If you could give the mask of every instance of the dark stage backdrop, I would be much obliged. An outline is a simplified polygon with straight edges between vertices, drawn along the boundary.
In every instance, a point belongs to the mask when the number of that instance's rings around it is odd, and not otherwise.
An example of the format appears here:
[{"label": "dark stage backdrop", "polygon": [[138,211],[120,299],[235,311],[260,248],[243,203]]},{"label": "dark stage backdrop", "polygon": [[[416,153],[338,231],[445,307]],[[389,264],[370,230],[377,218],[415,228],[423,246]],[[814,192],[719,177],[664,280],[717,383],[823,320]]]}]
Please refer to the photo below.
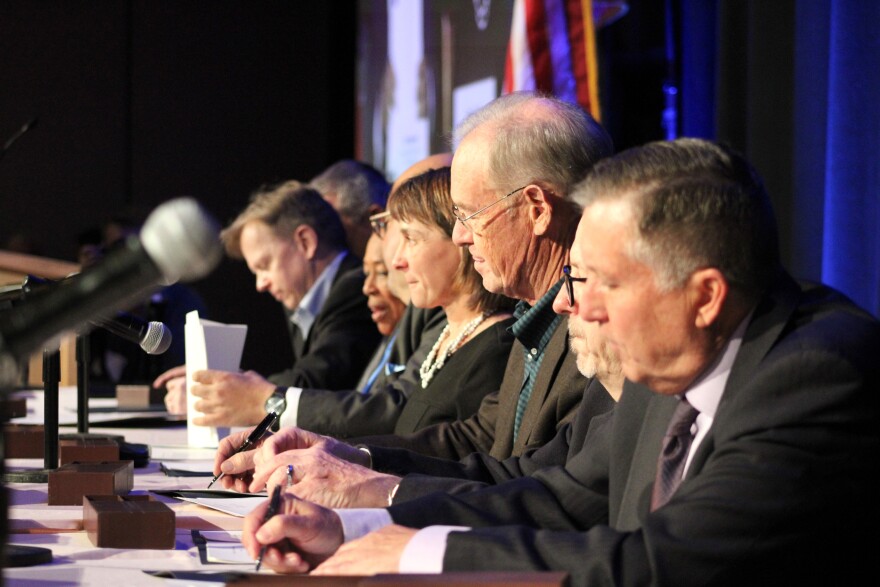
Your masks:
[{"label": "dark stage backdrop", "polygon": [[[353,156],[355,4],[351,2],[102,0],[85,2],[57,0],[4,0],[0,5],[0,136],[3,142],[33,116],[39,124],[12,146],[0,164],[0,249],[17,233],[28,238],[37,254],[74,261],[79,234],[116,214],[144,214],[163,201],[182,195],[196,196],[224,225],[246,204],[248,194],[261,183],[291,178],[307,180],[335,160]],[[280,306],[267,295],[255,293],[251,276],[242,262],[226,261],[208,278],[193,285],[206,301],[211,319],[250,325],[242,366],[267,373],[284,367],[289,359],[289,344]]]}]

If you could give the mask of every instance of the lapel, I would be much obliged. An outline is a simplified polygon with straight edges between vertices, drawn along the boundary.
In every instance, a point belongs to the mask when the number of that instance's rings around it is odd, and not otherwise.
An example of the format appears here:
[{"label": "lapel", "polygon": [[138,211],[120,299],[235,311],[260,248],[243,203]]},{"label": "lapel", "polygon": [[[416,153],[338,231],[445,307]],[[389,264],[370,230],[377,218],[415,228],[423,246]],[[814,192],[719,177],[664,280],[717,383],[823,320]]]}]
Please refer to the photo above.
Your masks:
[{"label": "lapel", "polygon": [[[624,455],[620,458],[612,458],[612,462],[628,462],[629,466],[624,470],[612,471],[612,486],[623,486],[619,499],[619,505],[615,506],[616,499],[610,500],[612,526],[621,530],[631,530],[640,526],[642,517],[650,508],[650,490],[654,481],[657,462],[664,435],[678,401],[676,397],[658,395],[641,385],[627,381],[616,414],[621,414],[620,421],[615,423],[613,453],[630,452],[629,458]],[[621,476],[617,483],[613,483],[617,476]]]},{"label": "lapel", "polygon": [[[650,507],[650,490],[654,481],[657,460],[663,437],[677,402],[675,396],[660,396],[641,386],[627,381],[617,413],[623,415],[620,423],[615,425],[615,450],[626,450],[626,446],[634,442],[630,464],[625,479],[618,480],[623,486],[619,508],[615,515],[613,498],[611,520],[615,527],[622,530],[638,528]],[[797,304],[800,289],[788,275],[783,275],[757,307],[747,328],[742,345],[736,357],[715,418],[724,417],[725,407],[731,403],[738,390],[746,386],[762,360],[779,337]],[[694,455],[686,476],[687,479],[699,473],[714,449],[713,431],[711,428]],[[625,432],[627,422],[631,426],[639,414],[644,414],[636,440],[633,434]],[[647,404],[644,410],[632,406],[623,410],[624,399],[631,404],[640,399]]]},{"label": "lapel", "polygon": [[[556,380],[560,367],[568,352],[568,327],[567,318],[559,321],[555,331],[545,349],[544,356],[523,416],[520,429],[517,437],[516,448],[521,449],[527,445],[532,432],[539,421],[541,410],[551,390],[553,382]],[[524,372],[524,366],[520,360],[520,382]],[[513,412],[515,413],[516,408],[514,403]]]},{"label": "lapel", "polygon": [[513,434],[517,401],[522,384],[524,369],[523,346],[518,342],[514,342],[511,348],[511,352],[500,388],[493,444],[491,451],[491,455],[496,458],[503,459],[511,455],[513,450]]},{"label": "lapel", "polygon": [[[777,283],[757,306],[745,333],[743,342],[733,364],[723,395],[716,412],[715,419],[723,418],[726,407],[732,403],[740,390],[747,386],[764,358],[778,339],[797,306],[800,294],[800,288],[787,274],[783,274]],[[700,471],[714,449],[714,425],[699,446],[688,469],[686,478]]]}]

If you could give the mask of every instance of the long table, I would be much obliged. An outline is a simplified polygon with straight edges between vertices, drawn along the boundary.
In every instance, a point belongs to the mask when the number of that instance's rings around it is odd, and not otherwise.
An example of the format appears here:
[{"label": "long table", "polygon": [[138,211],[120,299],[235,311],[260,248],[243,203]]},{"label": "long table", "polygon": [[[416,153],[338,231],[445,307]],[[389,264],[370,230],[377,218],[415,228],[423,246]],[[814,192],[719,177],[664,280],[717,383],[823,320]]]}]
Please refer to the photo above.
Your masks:
[{"label": "long table", "polygon": [[[134,495],[149,494],[168,505],[176,515],[176,537],[174,550],[96,548],[83,529],[82,506],[49,506],[47,483],[7,483],[9,532],[7,544],[48,548],[53,554],[52,563],[35,566],[3,569],[4,585],[11,587],[42,585],[91,585],[132,587],[166,585],[272,585],[276,584],[320,586],[389,585],[478,585],[482,587],[514,585],[543,585],[555,587],[567,584],[567,575],[558,573],[492,573],[358,577],[338,577],[279,576],[268,570],[255,573],[253,564],[202,563],[198,547],[193,540],[193,530],[241,530],[243,518],[172,498],[154,494],[154,490],[204,489],[209,481],[207,477],[177,477],[165,475],[158,462],[152,460],[146,467],[134,469]],[[154,428],[110,427],[92,428],[93,433],[123,436],[127,442],[145,444],[152,447],[183,447],[187,441],[185,424]],[[40,459],[6,459],[5,470],[40,468],[45,464]],[[179,578],[159,578],[144,571],[174,573]],[[75,428],[62,427],[61,434],[76,432]],[[180,463],[167,463],[173,468]]]}]

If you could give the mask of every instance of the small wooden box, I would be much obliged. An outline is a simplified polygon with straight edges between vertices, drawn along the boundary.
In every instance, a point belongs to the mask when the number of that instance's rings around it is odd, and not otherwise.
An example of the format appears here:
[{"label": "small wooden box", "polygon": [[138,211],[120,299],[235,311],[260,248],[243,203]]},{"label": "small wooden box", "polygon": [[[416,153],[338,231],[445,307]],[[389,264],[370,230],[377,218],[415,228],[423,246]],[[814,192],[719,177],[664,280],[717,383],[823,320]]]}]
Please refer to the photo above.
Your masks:
[{"label": "small wooden box", "polygon": [[84,527],[90,540],[95,546],[103,548],[147,549],[173,549],[175,545],[175,514],[168,506],[146,495],[130,496],[106,495],[85,495],[83,499],[83,519]]},{"label": "small wooden box", "polygon": [[43,425],[11,424],[7,423],[3,425],[4,445],[4,452],[5,458],[44,458],[45,450],[45,430]]},{"label": "small wooden box", "polygon": [[63,438],[59,440],[59,456],[60,464],[64,465],[75,462],[106,462],[119,461],[119,445],[114,439],[97,437],[87,438]]},{"label": "small wooden box", "polygon": [[133,461],[118,461],[114,462],[88,463],[70,463],[48,473],[48,505],[82,505],[84,495],[123,495],[129,493],[133,486]]},{"label": "small wooden box", "polygon": [[0,421],[4,422],[16,418],[27,416],[27,402],[26,398],[17,398],[5,397],[0,399]]},{"label": "small wooden box", "polygon": [[147,409],[157,405],[164,405],[165,390],[161,389],[155,389],[148,385],[118,385],[116,388],[116,395],[118,408],[128,410]]}]

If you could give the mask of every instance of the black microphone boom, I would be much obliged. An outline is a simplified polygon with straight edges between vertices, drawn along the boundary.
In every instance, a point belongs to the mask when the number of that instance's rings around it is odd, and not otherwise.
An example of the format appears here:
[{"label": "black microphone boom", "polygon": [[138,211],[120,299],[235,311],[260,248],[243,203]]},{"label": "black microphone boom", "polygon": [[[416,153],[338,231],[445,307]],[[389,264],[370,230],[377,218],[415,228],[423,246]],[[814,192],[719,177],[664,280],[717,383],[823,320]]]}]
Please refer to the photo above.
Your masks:
[{"label": "black microphone boom", "polygon": [[192,198],[179,198],[159,206],[147,219],[139,237],[129,237],[121,249],[112,253],[92,266],[52,287],[35,292],[25,303],[0,313],[0,383],[13,377],[19,361],[88,321],[107,317],[138,302],[160,286],[181,280],[190,281],[203,277],[216,266],[222,254],[218,236],[219,228],[215,220]]},{"label": "black microphone boom", "polygon": [[11,146],[14,143],[23,135],[36,126],[38,119],[35,117],[26,123],[7,140],[0,152],[0,160],[4,157],[7,151]]}]

